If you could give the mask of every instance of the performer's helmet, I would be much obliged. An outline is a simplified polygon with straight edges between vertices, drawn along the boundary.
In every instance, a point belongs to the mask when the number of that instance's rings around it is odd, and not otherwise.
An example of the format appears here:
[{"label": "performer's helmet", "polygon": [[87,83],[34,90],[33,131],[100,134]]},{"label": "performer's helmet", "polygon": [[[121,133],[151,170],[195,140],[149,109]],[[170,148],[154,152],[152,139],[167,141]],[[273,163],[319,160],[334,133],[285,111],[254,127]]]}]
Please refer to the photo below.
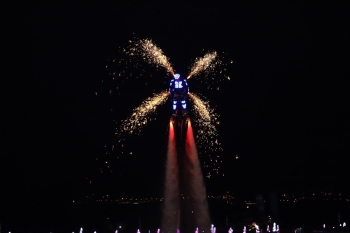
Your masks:
[{"label": "performer's helmet", "polygon": [[175,79],[179,79],[180,75],[181,74],[175,74],[174,77]]}]

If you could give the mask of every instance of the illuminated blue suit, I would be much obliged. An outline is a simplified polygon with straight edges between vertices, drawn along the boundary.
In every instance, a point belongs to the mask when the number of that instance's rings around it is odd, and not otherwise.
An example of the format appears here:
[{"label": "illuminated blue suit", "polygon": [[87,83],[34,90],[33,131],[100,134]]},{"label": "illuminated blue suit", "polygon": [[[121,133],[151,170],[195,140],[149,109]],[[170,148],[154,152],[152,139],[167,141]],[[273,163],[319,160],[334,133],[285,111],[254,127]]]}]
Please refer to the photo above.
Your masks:
[{"label": "illuminated blue suit", "polygon": [[170,91],[172,101],[173,109],[175,112],[177,109],[178,101],[180,100],[181,102],[182,110],[186,110],[187,106],[186,101],[187,95],[189,91],[189,87],[186,79],[181,79],[180,76],[181,75],[175,74],[173,80],[172,78],[170,82],[169,93]]}]

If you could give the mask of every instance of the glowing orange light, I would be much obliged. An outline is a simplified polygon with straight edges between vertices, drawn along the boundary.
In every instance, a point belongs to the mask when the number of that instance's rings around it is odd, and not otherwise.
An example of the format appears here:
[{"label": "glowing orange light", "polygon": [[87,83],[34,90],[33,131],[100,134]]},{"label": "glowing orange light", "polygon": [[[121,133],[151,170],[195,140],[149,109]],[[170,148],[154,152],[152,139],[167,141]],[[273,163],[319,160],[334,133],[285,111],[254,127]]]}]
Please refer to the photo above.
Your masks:
[{"label": "glowing orange light", "polygon": [[148,98],[141,103],[138,107],[134,109],[133,113],[127,119],[123,121],[121,127],[117,133],[116,134],[126,133],[133,134],[133,133],[140,134],[141,132],[142,127],[149,122],[152,121],[151,115],[155,113],[159,105],[164,104],[169,94],[166,92],[162,92],[157,94],[156,94],[152,97]]},{"label": "glowing orange light", "polygon": [[158,69],[158,67],[162,67],[166,69],[171,75],[174,75],[174,72],[170,62],[168,58],[164,55],[162,50],[158,47],[156,46],[152,40],[146,39],[142,39],[144,40],[139,40],[134,42],[132,41],[128,41],[133,44],[130,46],[128,50],[125,50],[126,53],[131,56],[138,56],[142,57],[144,61],[148,62],[150,64],[155,65]]},{"label": "glowing orange light", "polygon": [[195,75],[207,70],[209,71],[213,70],[216,64],[215,62],[214,62],[217,56],[217,53],[215,52],[211,52],[213,53],[208,53],[204,55],[204,57],[196,59],[192,67],[189,76],[188,74],[188,79]]}]

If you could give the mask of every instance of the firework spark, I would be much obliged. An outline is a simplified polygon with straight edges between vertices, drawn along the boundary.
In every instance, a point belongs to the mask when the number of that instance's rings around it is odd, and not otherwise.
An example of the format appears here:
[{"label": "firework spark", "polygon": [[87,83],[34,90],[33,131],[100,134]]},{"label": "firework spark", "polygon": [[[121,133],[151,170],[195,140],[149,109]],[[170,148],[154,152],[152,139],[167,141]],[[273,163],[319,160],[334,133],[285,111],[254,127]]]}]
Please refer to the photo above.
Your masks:
[{"label": "firework spark", "polygon": [[153,120],[149,117],[154,113],[155,113],[158,106],[165,103],[169,94],[167,93],[169,92],[163,92],[156,94],[152,97],[150,97],[143,101],[138,107],[134,109],[132,114],[126,120],[122,121],[122,125],[119,133],[137,134],[141,134],[142,128],[148,122]]},{"label": "firework spark", "polygon": [[210,72],[214,70],[215,66],[219,63],[220,63],[220,60],[216,59],[217,57],[217,52],[211,52],[213,53],[208,53],[203,56],[205,57],[200,58],[196,58],[191,68],[190,74],[188,75],[188,79],[195,75],[196,75],[203,72]]},{"label": "firework spark", "polygon": [[157,67],[162,67],[166,69],[169,74],[174,75],[174,72],[171,64],[170,63],[168,58],[164,55],[162,50],[158,47],[156,46],[152,40],[146,39],[142,39],[144,40],[132,41],[128,41],[133,44],[126,50],[124,51],[129,55],[133,57],[134,56],[138,56],[148,63]]},{"label": "firework spark", "polygon": [[[220,167],[219,161],[220,163],[221,161],[216,153],[223,150],[220,144],[217,139],[218,134],[215,125],[221,123],[218,121],[219,115],[215,113],[213,109],[210,108],[209,103],[203,100],[193,93],[188,93],[191,101],[194,114],[196,120],[195,123],[198,128],[196,137],[198,144],[198,146],[202,148],[205,152],[209,152],[209,158],[210,162],[209,163],[213,164],[212,169],[217,174]],[[210,178],[210,172],[206,176]]]}]

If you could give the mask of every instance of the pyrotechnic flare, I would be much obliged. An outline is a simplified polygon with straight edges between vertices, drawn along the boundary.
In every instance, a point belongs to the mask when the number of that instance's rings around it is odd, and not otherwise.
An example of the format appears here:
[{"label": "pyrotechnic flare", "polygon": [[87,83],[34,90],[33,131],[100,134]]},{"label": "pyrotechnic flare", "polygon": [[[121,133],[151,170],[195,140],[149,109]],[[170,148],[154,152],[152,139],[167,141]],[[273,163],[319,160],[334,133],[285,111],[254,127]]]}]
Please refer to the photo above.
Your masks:
[{"label": "pyrotechnic flare", "polygon": [[190,74],[188,75],[188,79],[195,75],[196,75],[203,72],[211,72],[220,61],[216,59],[217,55],[217,52],[211,52],[213,53],[208,53],[203,56],[205,57],[200,58],[196,58],[194,63],[191,68]]},{"label": "pyrotechnic flare", "polygon": [[[188,93],[191,101],[195,119],[197,119],[194,122],[198,128],[198,132],[196,136],[198,146],[202,148],[206,151],[211,153],[208,153],[210,158],[211,164],[213,164],[212,169],[214,172],[218,173],[219,166],[219,162],[221,162],[216,154],[218,151],[222,151],[221,145],[216,138],[217,138],[218,134],[215,125],[220,123],[218,122],[219,115],[215,113],[213,109],[211,109],[208,102],[204,101],[196,95],[192,93]],[[208,173],[206,177],[210,178],[210,173]]]},{"label": "pyrotechnic flare", "polygon": [[[187,157],[186,166],[189,171],[188,180],[190,183],[190,192],[192,197],[194,198],[193,203],[193,212],[195,219],[196,224],[202,231],[207,232],[210,228],[210,223],[209,210],[206,195],[206,190],[203,178],[197,150],[194,138],[192,126],[191,125],[191,121],[188,121],[188,126],[186,136],[186,141],[185,145],[186,153]],[[196,231],[198,233],[198,227]]]},{"label": "pyrotechnic flare", "polygon": [[125,50],[126,53],[131,56],[138,56],[142,57],[142,59],[152,65],[156,66],[157,68],[160,66],[164,68],[172,75],[174,75],[174,72],[168,58],[164,55],[162,50],[154,44],[152,40],[146,39],[142,39],[144,40],[139,40],[135,42],[131,41],[129,42],[133,44],[130,46],[128,50]]},{"label": "pyrotechnic flare", "polygon": [[175,233],[175,231],[179,226],[179,220],[180,214],[179,207],[180,209],[179,190],[178,164],[175,137],[174,127],[172,122],[170,122],[169,129],[169,133],[168,148],[166,165],[165,184],[164,194],[163,211],[162,228],[163,232],[171,232]]},{"label": "pyrotechnic flare", "polygon": [[131,134],[135,133],[136,134],[140,134],[143,126],[148,122],[152,120],[150,117],[153,113],[155,113],[158,106],[165,103],[166,100],[168,96],[168,92],[162,92],[158,94],[155,94],[152,98],[148,98],[141,103],[141,105],[134,109],[133,112],[130,117],[123,121],[120,129],[120,133],[127,133]]},{"label": "pyrotechnic flare", "polygon": [[[196,121],[195,121],[198,125],[200,129],[200,132],[202,135],[209,136],[205,138],[208,139],[208,137],[212,137],[217,136],[217,131],[215,125],[215,124],[219,124],[218,118],[219,116],[218,114],[214,113],[214,110],[210,108],[209,103],[204,101],[201,99],[196,95],[192,93],[189,93],[189,96],[192,102],[195,117]],[[206,139],[204,138],[200,138],[199,140],[203,142],[208,143],[208,141],[203,139]]]}]

